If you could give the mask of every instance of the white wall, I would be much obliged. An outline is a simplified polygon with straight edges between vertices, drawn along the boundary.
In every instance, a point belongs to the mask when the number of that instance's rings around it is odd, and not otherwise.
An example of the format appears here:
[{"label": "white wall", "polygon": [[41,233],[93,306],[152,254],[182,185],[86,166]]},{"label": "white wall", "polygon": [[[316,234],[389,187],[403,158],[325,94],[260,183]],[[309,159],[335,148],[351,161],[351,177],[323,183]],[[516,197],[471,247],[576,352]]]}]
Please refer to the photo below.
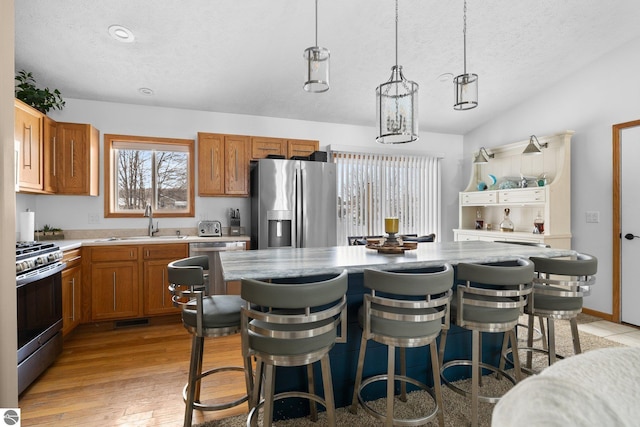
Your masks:
[{"label": "white wall", "polygon": [[[572,197],[571,204],[572,236],[572,248],[595,255],[599,260],[596,286],[592,287],[592,293],[584,302],[585,307],[605,313],[612,314],[612,124],[640,119],[638,100],[640,93],[640,82],[636,76],[640,63],[638,39],[604,56],[579,72],[530,99],[523,100],[520,106],[507,110],[504,114],[464,136],[465,170],[470,167],[471,152],[482,146],[489,147],[526,139],[532,134],[545,135],[569,129],[576,132],[572,139]],[[585,223],[585,211],[600,211],[600,223]]]},{"label": "white wall", "polygon": [[[386,147],[389,151],[406,150],[434,153],[443,153],[442,168],[442,240],[453,240],[452,229],[457,226],[457,193],[461,183],[461,172],[462,136],[422,132],[418,142],[399,146],[383,146],[375,142],[375,128],[315,122],[165,108],[72,99],[66,99],[66,108],[62,111],[49,112],[54,120],[91,124],[100,130],[101,139],[100,166],[100,197],[68,196],[18,195],[17,210],[22,211],[28,208],[36,211],[36,229],[46,224],[65,230],[132,228],[145,228],[147,219],[103,219],[103,164],[102,135],[107,134],[118,134],[197,139],[197,132],[210,132],[320,140],[321,150],[328,145],[340,145]],[[249,228],[249,198],[196,197],[196,218],[160,219],[160,228],[194,228],[199,219],[220,219],[225,227],[229,224],[226,214],[228,207],[241,209],[242,226]],[[88,214],[99,214],[101,220],[99,224],[88,224]]]},{"label": "white wall", "polygon": [[13,232],[15,225],[15,206],[13,140],[13,126],[14,118],[13,107],[14,85],[14,0],[0,2],[0,72],[0,214],[0,292],[1,296],[0,301],[0,408],[14,408],[18,406],[17,354],[16,349],[17,337],[16,314],[16,295],[12,265],[15,259]]}]

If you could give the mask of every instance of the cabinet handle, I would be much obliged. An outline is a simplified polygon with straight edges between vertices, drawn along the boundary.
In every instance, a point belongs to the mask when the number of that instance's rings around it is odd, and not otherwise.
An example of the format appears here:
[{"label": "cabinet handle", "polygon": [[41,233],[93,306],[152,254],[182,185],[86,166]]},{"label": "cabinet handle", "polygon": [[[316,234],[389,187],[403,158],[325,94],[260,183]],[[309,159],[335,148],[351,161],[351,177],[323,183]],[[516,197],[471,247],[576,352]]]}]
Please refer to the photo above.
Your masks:
[{"label": "cabinet handle", "polygon": [[53,174],[54,178],[57,174],[56,169],[57,164],[56,159],[56,136],[53,136],[52,143],[53,141],[53,160],[52,158],[53,166]]},{"label": "cabinet handle", "polygon": [[210,158],[211,156],[210,163],[211,165],[210,178],[212,182],[214,179],[214,152],[213,147],[210,151]]},{"label": "cabinet handle", "polygon": [[162,282],[163,286],[162,291],[162,306],[165,307],[165,269],[163,269],[162,272]]},{"label": "cabinet handle", "polygon": [[116,309],[116,273],[114,270],[113,275],[113,285],[112,283],[113,291],[113,310],[115,313]]},{"label": "cabinet handle", "polygon": [[72,138],[71,143],[71,177],[74,177],[74,165],[75,161],[74,150],[74,141]]},{"label": "cabinet handle", "polygon": [[72,321],[75,321],[75,278],[72,278],[71,282],[72,292],[72,315],[71,317]]},{"label": "cabinet handle", "polygon": [[[23,134],[23,167],[25,168],[27,167],[31,169],[32,165],[32,146],[31,142],[32,136],[32,129],[31,125],[24,125]],[[26,163],[27,156],[27,152],[24,146],[25,142],[27,142],[28,149],[28,154],[29,164]],[[29,139],[26,138],[26,133],[27,129],[29,133]]]},{"label": "cabinet handle", "polygon": [[235,161],[235,172],[234,179],[238,180],[238,151],[236,147],[234,151]]},{"label": "cabinet handle", "polygon": [[147,248],[146,253],[146,257],[149,258],[150,256],[150,252]]},{"label": "cabinet handle", "polygon": [[133,259],[133,252],[134,251],[130,250],[130,258]]}]

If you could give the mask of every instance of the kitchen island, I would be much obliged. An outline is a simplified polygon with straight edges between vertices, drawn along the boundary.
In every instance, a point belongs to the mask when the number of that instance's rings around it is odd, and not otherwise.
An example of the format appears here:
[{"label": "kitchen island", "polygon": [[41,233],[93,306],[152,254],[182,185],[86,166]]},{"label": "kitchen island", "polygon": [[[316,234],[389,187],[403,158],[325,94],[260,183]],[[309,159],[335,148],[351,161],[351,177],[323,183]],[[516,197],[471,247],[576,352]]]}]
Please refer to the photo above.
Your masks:
[{"label": "kitchen island", "polygon": [[[275,279],[292,283],[323,279],[330,275],[340,274],[345,268],[349,274],[349,286],[347,294],[348,310],[348,322],[347,343],[335,345],[330,354],[336,406],[347,406],[351,400],[361,333],[357,318],[358,310],[362,303],[362,296],[366,291],[363,284],[363,270],[369,268],[384,270],[422,272],[448,261],[455,267],[460,262],[483,263],[510,263],[519,258],[540,257],[559,257],[575,255],[573,250],[548,248],[487,241],[461,241],[437,243],[419,243],[417,249],[396,255],[381,254],[364,246],[351,246],[320,248],[286,248],[220,253],[219,264],[215,269],[215,280],[229,281],[247,278],[262,280]],[[461,357],[470,358],[471,333],[453,325],[447,340],[445,361]],[[427,348],[407,349],[407,373],[431,385],[430,363]],[[365,376],[386,371],[386,347],[369,340]],[[287,368],[287,375],[277,375],[276,391],[289,390],[306,387],[304,369]],[[483,360],[495,364],[499,357],[502,334],[490,334],[483,338]],[[292,406],[282,406],[278,409],[288,416],[301,416]],[[322,384],[318,372],[317,384]]]}]

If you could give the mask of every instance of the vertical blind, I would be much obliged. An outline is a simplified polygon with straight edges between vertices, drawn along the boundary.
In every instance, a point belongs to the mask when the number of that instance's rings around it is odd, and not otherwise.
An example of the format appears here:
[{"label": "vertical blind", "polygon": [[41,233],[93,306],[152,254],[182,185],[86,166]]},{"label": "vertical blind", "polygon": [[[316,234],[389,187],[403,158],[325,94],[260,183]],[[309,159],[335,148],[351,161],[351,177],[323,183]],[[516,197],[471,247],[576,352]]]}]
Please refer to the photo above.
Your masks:
[{"label": "vertical blind", "polygon": [[390,155],[333,151],[332,157],[337,166],[338,228],[337,232],[338,244],[347,244],[348,236],[384,235],[384,217],[399,217],[399,234],[413,234],[422,235],[433,233],[440,237],[440,204],[441,200],[440,183],[440,163],[438,157],[411,155]]}]

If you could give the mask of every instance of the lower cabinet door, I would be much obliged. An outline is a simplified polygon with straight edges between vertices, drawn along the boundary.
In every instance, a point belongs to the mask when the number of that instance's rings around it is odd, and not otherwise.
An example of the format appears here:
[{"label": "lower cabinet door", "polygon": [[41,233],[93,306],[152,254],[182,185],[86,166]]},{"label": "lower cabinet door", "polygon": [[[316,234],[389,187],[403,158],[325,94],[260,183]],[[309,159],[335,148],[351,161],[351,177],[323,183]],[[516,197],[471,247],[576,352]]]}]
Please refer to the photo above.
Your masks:
[{"label": "lower cabinet door", "polygon": [[93,320],[106,320],[140,316],[138,277],[138,262],[128,262],[94,263],[91,268],[92,285],[91,296]]},{"label": "lower cabinet door", "polygon": [[144,262],[144,315],[164,314],[179,313],[181,308],[173,306],[170,293],[168,288],[169,284],[167,270],[167,264],[174,260],[153,260]]}]

